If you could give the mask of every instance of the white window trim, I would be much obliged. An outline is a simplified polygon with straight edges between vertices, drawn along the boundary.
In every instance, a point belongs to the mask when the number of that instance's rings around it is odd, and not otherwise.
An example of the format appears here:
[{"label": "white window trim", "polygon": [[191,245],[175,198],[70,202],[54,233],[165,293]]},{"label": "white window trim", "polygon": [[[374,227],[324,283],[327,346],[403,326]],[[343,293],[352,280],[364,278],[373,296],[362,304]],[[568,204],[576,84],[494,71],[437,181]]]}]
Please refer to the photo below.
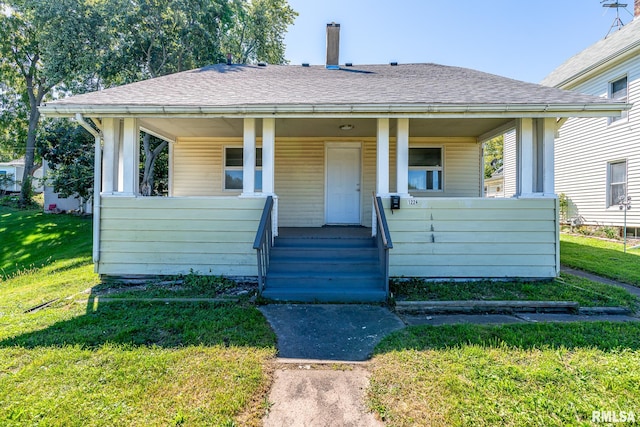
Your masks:
[{"label": "white window trim", "polygon": [[[629,81],[628,74],[623,74],[613,79],[608,81],[607,94],[607,99],[612,99],[613,93],[613,84],[619,80],[626,79],[626,95],[622,98],[617,99],[628,103],[629,93]],[[608,126],[613,126],[618,125],[622,123],[628,123],[629,119],[628,111],[624,111],[621,113],[621,117],[617,118],[611,117],[608,118]]]},{"label": "white window trim", "polygon": [[[239,171],[243,171],[243,166],[234,166],[226,167],[227,148],[237,148],[244,149],[243,145],[233,144],[235,145],[227,145],[223,146],[222,165],[222,177],[221,184],[223,192],[234,194],[241,194],[243,190],[241,189],[226,189],[226,170]],[[262,172],[262,166],[255,165],[255,169],[256,173],[258,171]],[[256,145],[255,150],[262,149],[262,146]],[[256,188],[255,191],[258,192],[262,191],[261,187],[260,189]],[[256,163],[258,159],[256,158]]]},{"label": "white window trim", "polygon": [[625,194],[628,194],[628,159],[617,159],[615,160],[607,161],[606,166],[606,201],[605,201],[607,209],[619,209],[617,204],[610,204],[611,192],[611,184],[621,184],[619,183],[613,183],[611,180],[611,165],[619,163],[625,163]]},{"label": "white window trim", "polygon": [[437,148],[441,150],[441,167],[408,166],[407,174],[412,170],[436,171],[436,170],[441,172],[442,182],[441,189],[427,190],[417,190],[409,188],[408,190],[410,194],[414,194],[439,193],[444,193],[445,191],[446,180],[445,179],[445,149],[444,145],[437,145],[421,144],[417,145],[409,145],[409,152],[407,160],[409,160],[410,156],[410,152],[412,149],[429,148]]}]

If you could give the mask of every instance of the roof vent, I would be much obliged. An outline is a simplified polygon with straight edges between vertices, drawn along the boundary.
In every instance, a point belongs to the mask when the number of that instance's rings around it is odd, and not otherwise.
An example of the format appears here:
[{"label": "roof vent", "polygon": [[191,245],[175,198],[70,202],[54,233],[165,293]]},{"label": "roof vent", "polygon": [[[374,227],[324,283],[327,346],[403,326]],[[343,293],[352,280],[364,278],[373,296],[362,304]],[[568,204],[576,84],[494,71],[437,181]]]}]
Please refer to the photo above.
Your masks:
[{"label": "roof vent", "polygon": [[393,61],[395,62],[390,62],[390,65],[393,66],[397,66],[398,64],[398,62],[397,62]]},{"label": "roof vent", "polygon": [[302,67],[308,67],[311,65],[308,63],[302,63]]},{"label": "roof vent", "polygon": [[265,67],[268,65],[264,62],[259,62],[257,65],[260,67]]},{"label": "roof vent", "polygon": [[349,62],[345,63],[345,66],[348,67],[352,67],[353,65],[353,63]]}]

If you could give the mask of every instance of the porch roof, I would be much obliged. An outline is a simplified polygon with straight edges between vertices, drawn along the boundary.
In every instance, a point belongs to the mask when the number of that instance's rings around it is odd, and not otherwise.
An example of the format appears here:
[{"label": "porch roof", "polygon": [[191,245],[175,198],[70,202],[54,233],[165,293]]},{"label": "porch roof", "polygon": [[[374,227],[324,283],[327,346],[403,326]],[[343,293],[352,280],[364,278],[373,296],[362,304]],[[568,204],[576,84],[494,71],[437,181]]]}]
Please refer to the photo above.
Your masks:
[{"label": "porch roof", "polygon": [[401,115],[405,117],[467,117],[471,116],[496,117],[550,116],[555,117],[606,115],[617,115],[631,106],[625,103],[515,80],[470,69],[432,64],[417,64],[342,66],[337,70],[330,70],[322,66],[233,65],[219,64],[50,102],[41,107],[41,112],[49,116],[71,116],[78,113],[94,116],[171,116],[192,117],[215,116],[291,117],[304,116],[335,116],[345,115],[366,117]]}]

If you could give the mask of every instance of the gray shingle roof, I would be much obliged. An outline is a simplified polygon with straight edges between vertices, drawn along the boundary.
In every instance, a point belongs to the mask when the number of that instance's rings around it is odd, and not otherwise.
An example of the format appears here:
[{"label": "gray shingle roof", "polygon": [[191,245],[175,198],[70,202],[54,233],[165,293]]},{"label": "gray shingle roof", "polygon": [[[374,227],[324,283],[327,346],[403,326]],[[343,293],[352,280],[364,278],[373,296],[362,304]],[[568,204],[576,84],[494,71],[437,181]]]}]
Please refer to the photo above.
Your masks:
[{"label": "gray shingle roof", "polygon": [[640,45],[640,19],[635,19],[619,30],[594,44],[569,59],[543,79],[541,84],[548,86],[563,87],[585,72],[618,58],[626,52]]},{"label": "gray shingle roof", "polygon": [[53,107],[88,107],[99,106],[116,107],[157,106],[184,107],[293,106],[333,105],[338,106],[369,105],[414,105],[418,108],[427,105],[526,105],[613,104],[609,100],[510,79],[470,69],[432,64],[368,65],[343,67],[339,70],[328,70],[323,66],[275,66],[227,65],[219,64],[82,95],[75,96],[48,103],[43,110],[53,111]]}]

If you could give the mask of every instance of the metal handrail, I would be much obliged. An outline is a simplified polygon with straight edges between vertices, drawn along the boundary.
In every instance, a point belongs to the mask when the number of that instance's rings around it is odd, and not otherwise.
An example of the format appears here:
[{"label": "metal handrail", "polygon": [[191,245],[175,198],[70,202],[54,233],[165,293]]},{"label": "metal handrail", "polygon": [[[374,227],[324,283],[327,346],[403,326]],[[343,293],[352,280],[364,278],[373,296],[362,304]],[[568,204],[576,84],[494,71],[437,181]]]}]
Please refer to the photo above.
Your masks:
[{"label": "metal handrail", "polygon": [[383,232],[381,236],[383,245],[386,247],[384,248],[392,249],[393,245],[385,215],[381,197],[376,196],[373,192],[374,201],[374,205],[377,219],[378,228],[383,230]]},{"label": "metal handrail", "polygon": [[387,298],[389,295],[389,249],[393,249],[393,244],[391,238],[381,197],[376,196],[374,191],[373,196],[374,208],[377,220],[376,237],[376,242],[378,249],[379,264],[384,280],[384,285]]},{"label": "metal handrail", "polygon": [[253,248],[257,250],[258,276],[259,294],[261,295],[266,283],[266,276],[269,266],[270,254],[273,241],[272,222],[272,213],[274,202],[272,196],[268,196],[266,199],[261,218],[254,242]]}]

